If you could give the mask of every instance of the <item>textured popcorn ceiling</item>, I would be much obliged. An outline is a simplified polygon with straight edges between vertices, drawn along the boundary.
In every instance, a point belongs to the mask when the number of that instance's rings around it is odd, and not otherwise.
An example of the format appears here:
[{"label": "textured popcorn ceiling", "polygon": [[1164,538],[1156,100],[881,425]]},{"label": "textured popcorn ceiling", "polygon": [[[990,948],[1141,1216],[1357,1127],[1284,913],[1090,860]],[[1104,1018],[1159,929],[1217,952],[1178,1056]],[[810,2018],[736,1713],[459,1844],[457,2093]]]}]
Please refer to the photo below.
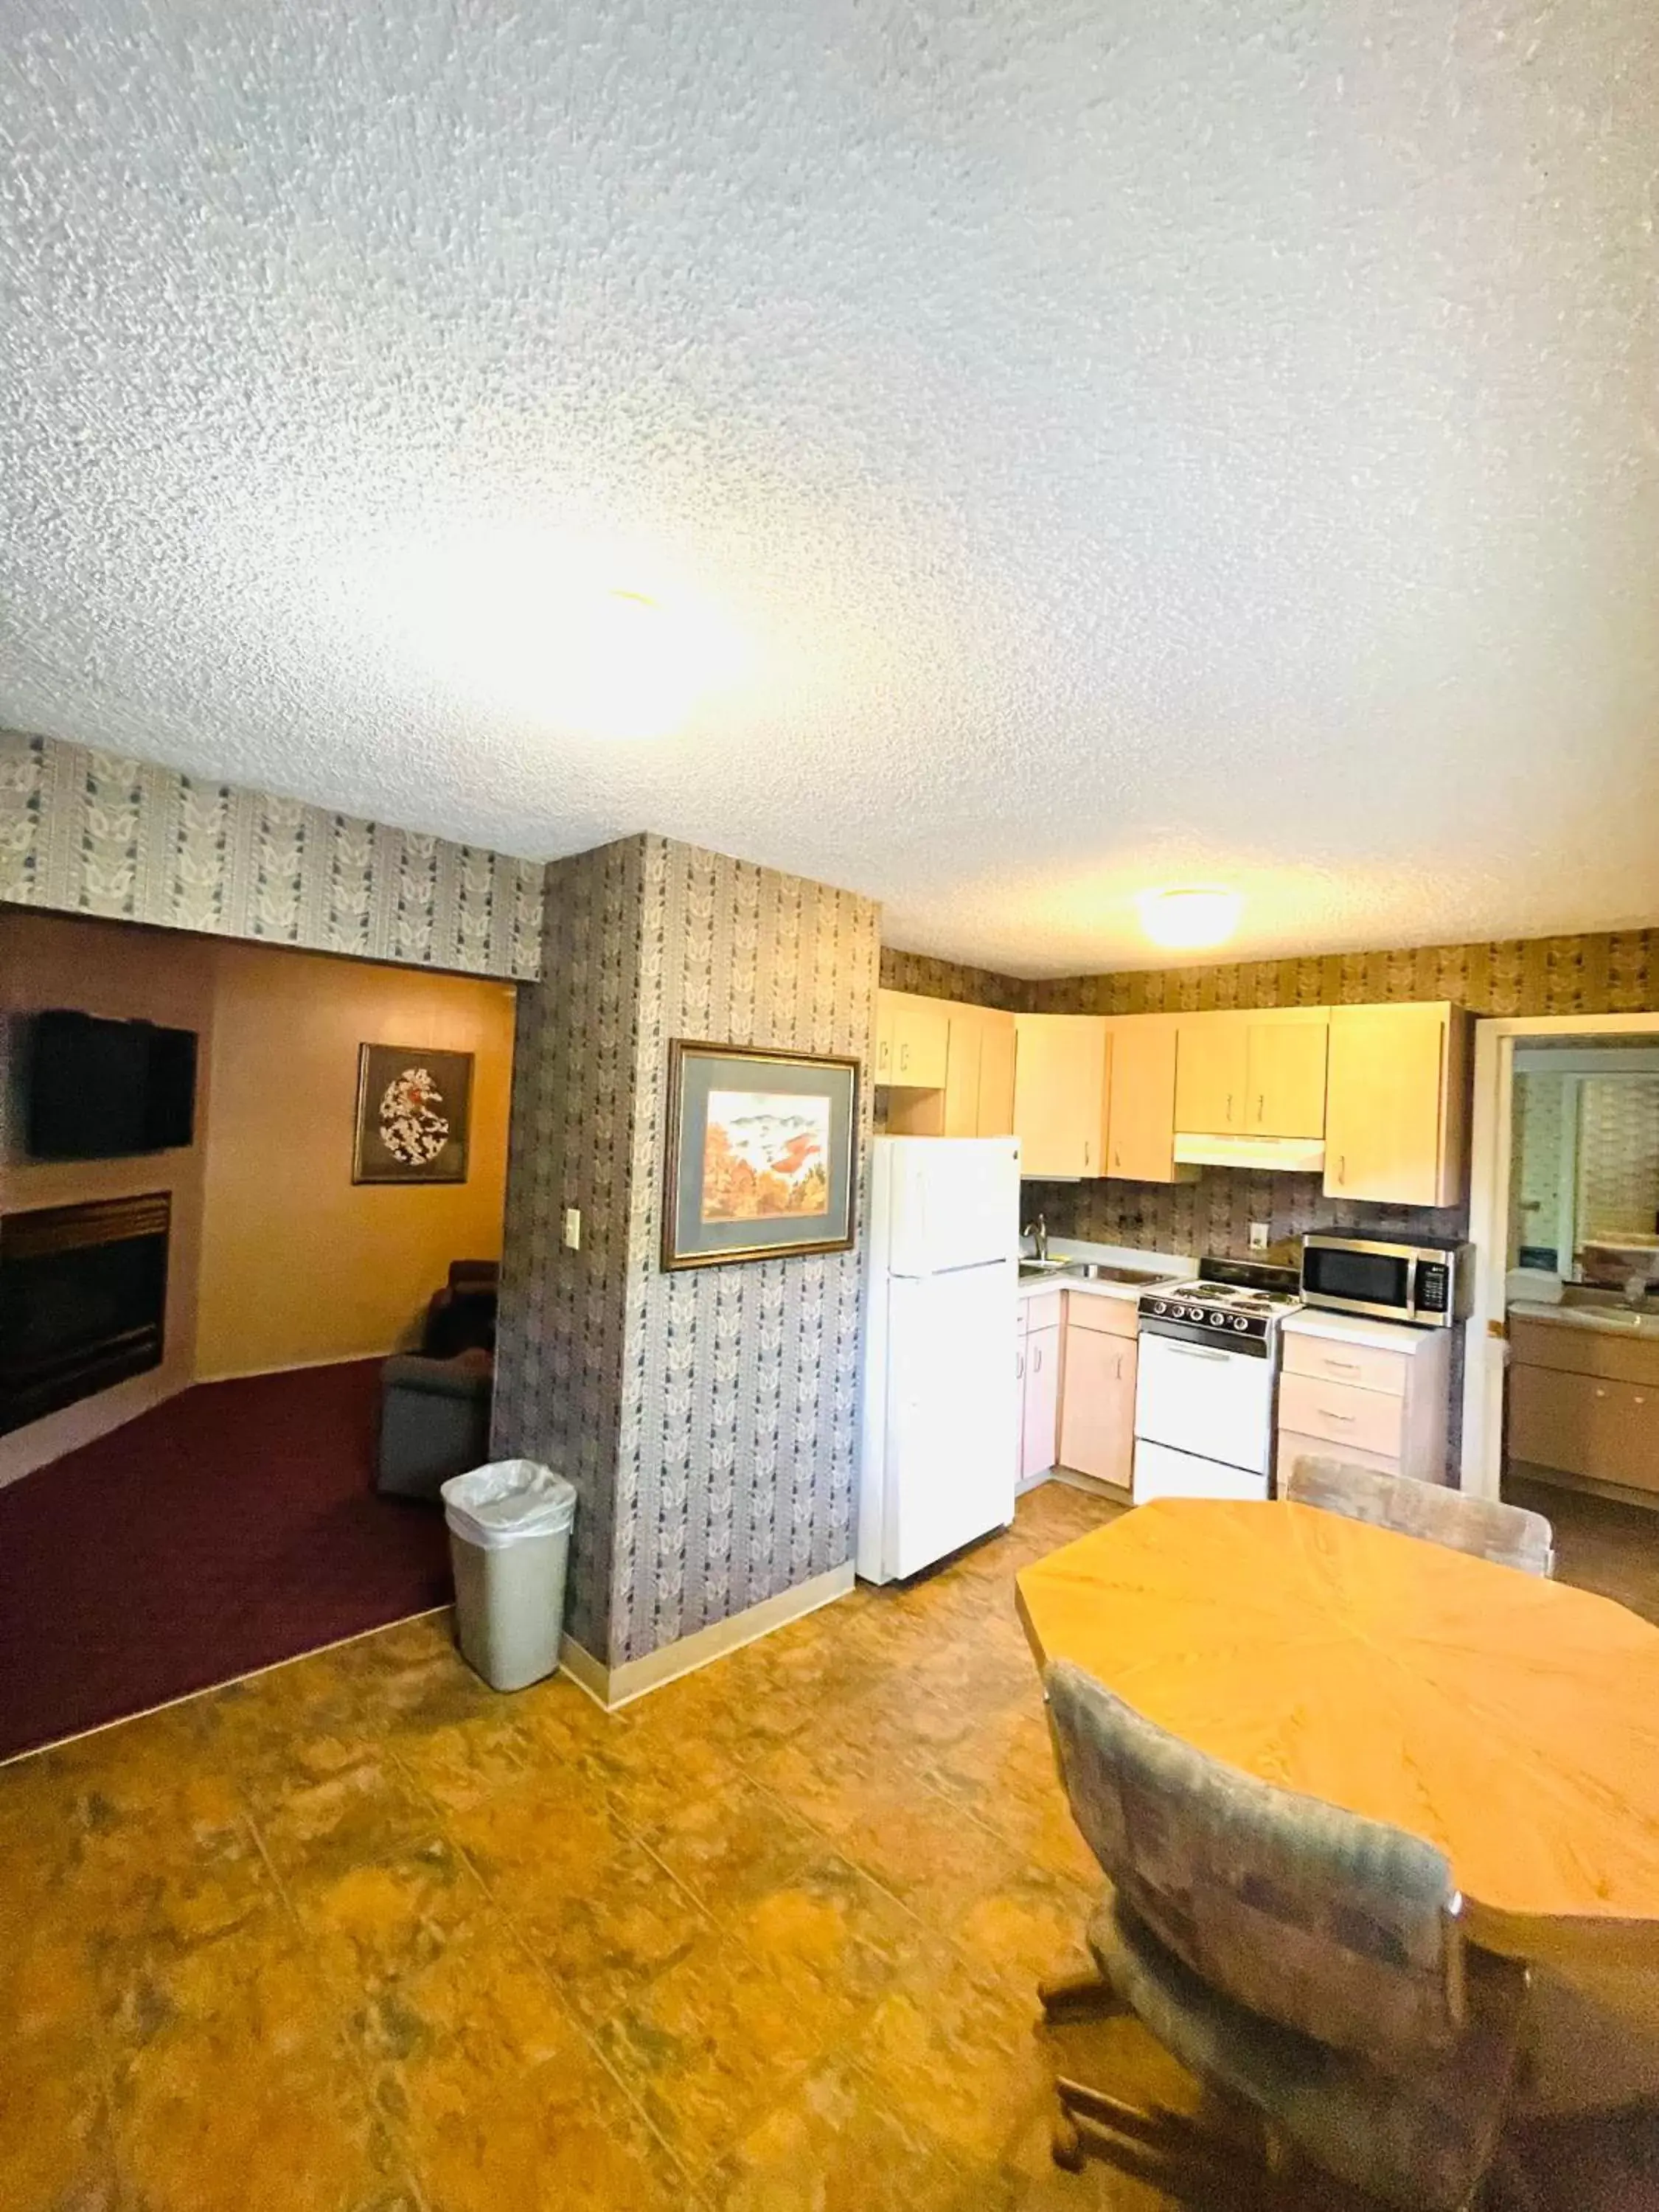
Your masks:
[{"label": "textured popcorn ceiling", "polygon": [[[541,857],[646,827],[877,895],[890,942],[1032,974],[1152,963],[1128,902],[1146,884],[1209,873],[1249,894],[1240,954],[1618,926],[1659,915],[1659,378],[1654,299],[1659,15],[1649,0],[1552,4],[1064,0],[887,6],[843,0],[563,0],[556,6],[362,0],[12,0],[0,64],[2,720]],[[647,591],[718,644],[712,688],[677,738],[608,744],[560,726],[554,669],[592,581]]]}]

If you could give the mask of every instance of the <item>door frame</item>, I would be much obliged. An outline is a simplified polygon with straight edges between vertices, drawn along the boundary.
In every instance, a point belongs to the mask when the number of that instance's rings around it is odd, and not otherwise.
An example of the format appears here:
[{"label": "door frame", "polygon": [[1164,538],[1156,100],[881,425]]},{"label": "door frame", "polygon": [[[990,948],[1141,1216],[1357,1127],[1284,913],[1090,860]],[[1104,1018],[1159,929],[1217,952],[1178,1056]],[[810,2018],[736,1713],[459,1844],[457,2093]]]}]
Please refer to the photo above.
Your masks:
[{"label": "door frame", "polygon": [[1501,1496],[1504,1395],[1507,1357],[1505,1284],[1508,1273],[1514,1064],[1516,1047],[1533,1041],[1659,1036],[1659,1012],[1481,1018],[1476,1022],[1471,1130],[1469,1234],[1474,1244],[1474,1294],[1466,1336],[1460,1482],[1464,1492],[1497,1500]]}]

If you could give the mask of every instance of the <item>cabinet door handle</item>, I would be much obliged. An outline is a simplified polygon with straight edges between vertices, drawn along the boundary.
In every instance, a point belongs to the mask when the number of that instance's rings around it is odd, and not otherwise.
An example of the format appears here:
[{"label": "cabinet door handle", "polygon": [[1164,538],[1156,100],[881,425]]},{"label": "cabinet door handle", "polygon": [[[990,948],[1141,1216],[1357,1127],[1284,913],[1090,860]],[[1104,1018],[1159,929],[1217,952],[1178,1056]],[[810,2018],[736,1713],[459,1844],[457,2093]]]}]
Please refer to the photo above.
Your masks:
[{"label": "cabinet door handle", "polygon": [[1335,1423],[1345,1425],[1351,1425],[1356,1418],[1353,1414],[1335,1412],[1328,1408],[1318,1408],[1321,1417]]},{"label": "cabinet door handle", "polygon": [[1360,1370],[1358,1363],[1327,1357],[1323,1362],[1328,1368],[1334,1370],[1357,1374]]},{"label": "cabinet door handle", "polygon": [[1605,1399],[1607,1395],[1606,1389],[1597,1386],[1594,1395],[1599,1399]]},{"label": "cabinet door handle", "polygon": [[1025,1364],[1024,1352],[1017,1354],[1017,1380],[1024,1380]]},{"label": "cabinet door handle", "polygon": [[1091,1164],[1091,1140],[1085,1139],[1083,1147],[1083,1158],[1085,1168]]},{"label": "cabinet door handle", "polygon": [[1265,1119],[1265,1094],[1258,1094],[1256,1107],[1256,1118],[1259,1123]]},{"label": "cabinet door handle", "polygon": [[900,1063],[902,1071],[908,1070],[909,1049],[908,1042],[901,1046]]},{"label": "cabinet door handle", "polygon": [[1115,1151],[1113,1154],[1113,1165],[1121,1168],[1121,1149]]},{"label": "cabinet door handle", "polygon": [[1035,1348],[1032,1355],[1033,1372],[1040,1372],[1042,1365],[1042,1353],[1041,1346]]},{"label": "cabinet door handle", "polygon": [[1346,1184],[1346,1155],[1339,1155],[1336,1180],[1340,1187]]},{"label": "cabinet door handle", "polygon": [[1115,1366],[1115,1380],[1121,1382],[1122,1379],[1122,1357],[1120,1352],[1116,1359]]},{"label": "cabinet door handle", "polygon": [[1226,1100],[1225,1118],[1226,1125],[1231,1127],[1233,1122],[1234,1114],[1234,1095],[1229,1091]]}]

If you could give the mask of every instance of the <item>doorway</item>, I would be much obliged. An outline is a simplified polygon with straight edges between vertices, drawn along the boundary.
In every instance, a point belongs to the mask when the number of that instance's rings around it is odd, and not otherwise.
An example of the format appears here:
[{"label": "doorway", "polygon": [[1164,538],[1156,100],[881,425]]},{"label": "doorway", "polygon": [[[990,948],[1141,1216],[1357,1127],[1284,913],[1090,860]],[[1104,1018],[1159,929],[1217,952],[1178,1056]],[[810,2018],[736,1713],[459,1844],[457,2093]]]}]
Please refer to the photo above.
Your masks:
[{"label": "doorway", "polygon": [[[1493,1499],[1518,1485],[1528,1487],[1534,1468],[1548,1462],[1551,1492],[1571,1513],[1592,1498],[1624,1515],[1644,1548],[1659,1540],[1659,1526],[1630,1502],[1649,1491],[1659,1505],[1659,1387],[1644,1389],[1648,1366],[1659,1379],[1659,1297],[1644,1295],[1646,1274],[1659,1261],[1653,1246],[1659,1163],[1646,1127],[1659,1102],[1659,1013],[1486,1019],[1476,1028],[1470,1230],[1475,1246],[1475,1277],[1465,1376],[1462,1486]],[[1509,1449],[1516,1426],[1531,1456],[1523,1465]]]}]

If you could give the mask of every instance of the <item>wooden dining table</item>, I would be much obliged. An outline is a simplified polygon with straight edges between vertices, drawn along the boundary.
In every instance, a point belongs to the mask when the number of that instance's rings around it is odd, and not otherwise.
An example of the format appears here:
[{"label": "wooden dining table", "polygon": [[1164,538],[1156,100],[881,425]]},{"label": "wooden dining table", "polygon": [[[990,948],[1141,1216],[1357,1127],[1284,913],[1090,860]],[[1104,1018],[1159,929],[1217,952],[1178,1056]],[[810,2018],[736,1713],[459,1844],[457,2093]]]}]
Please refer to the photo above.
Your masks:
[{"label": "wooden dining table", "polygon": [[1659,2028],[1659,1630],[1609,1599],[1294,1502],[1166,1501],[1141,1506],[1022,1571],[1017,1579],[1018,1610],[1039,1664],[1066,1657],[1090,1672],[1147,1719],[1245,1773],[1411,1832],[1444,1852],[1463,1898],[1468,1936],[1486,1948],[1536,1961],[1645,2027]]}]

